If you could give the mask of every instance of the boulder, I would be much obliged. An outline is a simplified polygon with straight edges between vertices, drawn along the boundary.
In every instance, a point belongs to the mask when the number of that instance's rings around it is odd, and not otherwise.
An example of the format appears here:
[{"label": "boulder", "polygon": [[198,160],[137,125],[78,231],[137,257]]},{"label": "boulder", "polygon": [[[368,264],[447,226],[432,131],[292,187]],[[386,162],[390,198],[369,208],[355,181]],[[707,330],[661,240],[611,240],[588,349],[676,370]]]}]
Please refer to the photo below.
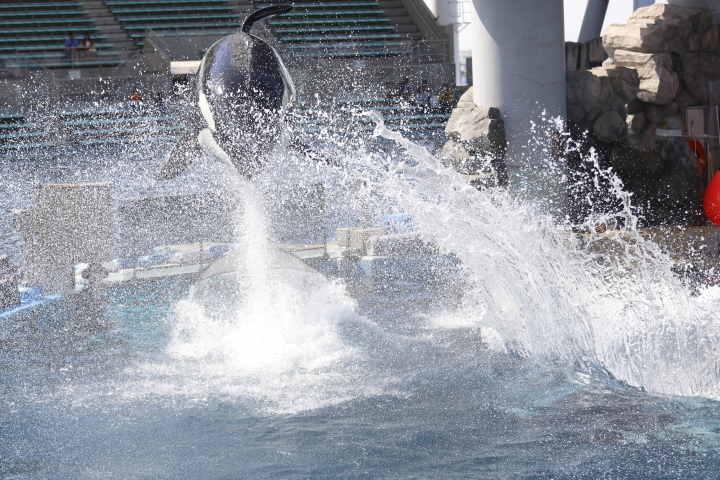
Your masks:
[{"label": "boulder", "polygon": [[695,76],[700,66],[700,62],[698,53],[693,53],[689,52],[682,56],[675,56],[673,59],[673,67],[676,73],[682,76],[684,74],[688,74],[692,76]]},{"label": "boulder", "polygon": [[707,52],[704,52],[699,54],[699,66],[707,80],[711,81],[720,80],[720,53],[716,52],[711,53]]},{"label": "boulder", "polygon": [[609,56],[614,58],[616,50],[622,50],[651,53],[658,52],[669,52],[671,47],[668,42],[674,34],[675,29],[672,25],[632,24],[612,24],[607,27],[602,37],[603,41],[603,45]]},{"label": "boulder", "polygon": [[666,106],[662,113],[663,118],[673,116],[677,114],[679,110],[679,107],[677,103],[673,102]]},{"label": "boulder", "polygon": [[467,149],[461,143],[451,140],[444,144],[442,152],[442,157],[445,161],[446,165],[463,174],[468,174],[476,170],[476,166],[471,164],[473,161]]},{"label": "boulder", "polygon": [[474,109],[476,106],[474,102],[473,95],[473,88],[471,85],[466,91],[460,98],[457,103],[456,108],[467,108]]},{"label": "boulder", "polygon": [[685,90],[681,88],[675,98],[673,102],[678,105],[678,111],[683,113],[687,106],[693,106],[698,104],[697,100],[689,94]]},{"label": "boulder", "polygon": [[597,139],[607,143],[611,143],[617,140],[627,132],[627,124],[619,114],[618,112],[612,110],[603,114],[595,120],[592,126],[592,132]]},{"label": "boulder", "polygon": [[691,21],[687,19],[669,19],[662,22],[675,26],[675,34],[679,37],[681,41],[685,42],[693,31],[693,26]]},{"label": "boulder", "polygon": [[628,102],[636,98],[639,91],[640,82],[637,71],[628,68],[618,67],[616,68],[605,69],[605,74],[611,78],[614,90],[623,101],[624,102]]},{"label": "boulder", "polygon": [[614,147],[610,156],[612,166],[614,170],[624,172],[640,172],[648,174],[656,174],[662,171],[662,162],[659,153],[646,149],[642,142],[638,140],[637,142],[629,142],[622,144],[618,144]]},{"label": "boulder", "polygon": [[653,20],[688,20],[692,23],[694,32],[704,32],[712,23],[712,16],[705,10],[658,3],[655,4],[635,10],[631,17],[631,20],[640,20],[644,19]]},{"label": "boulder", "polygon": [[682,119],[679,115],[675,115],[670,117],[663,119],[663,121],[659,123],[657,128],[665,130],[677,130],[684,131],[684,123]]},{"label": "boulder", "polygon": [[443,159],[447,165],[466,175],[473,175],[490,172],[496,177],[496,185],[507,185],[507,174],[504,161],[506,146],[504,123],[497,108],[476,106],[473,100],[472,86],[459,100],[458,107],[454,109],[446,126],[445,131],[451,139],[443,146]]},{"label": "boulder", "polygon": [[702,33],[701,48],[702,52],[713,52],[717,53],[720,49],[720,37],[718,33],[718,25],[712,25],[706,30]]},{"label": "boulder", "polygon": [[628,114],[637,113],[642,112],[644,108],[643,103],[641,102],[636,98],[631,100],[630,100],[626,106],[626,110]]},{"label": "boulder", "polygon": [[667,41],[667,45],[665,49],[667,51],[679,55],[683,55],[685,52],[685,45],[683,41],[677,36],[673,36],[670,40]]},{"label": "boulder", "polygon": [[692,32],[685,41],[685,48],[686,52],[695,52],[701,50],[701,43],[702,35],[697,32]]},{"label": "boulder", "polygon": [[673,70],[672,58],[669,54],[663,53],[652,54],[622,50],[616,50],[615,55],[615,62],[620,67],[625,67],[637,70],[640,81],[637,98],[643,102],[661,105],[668,105],[676,95],[680,84],[679,77]]},{"label": "boulder", "polygon": [[644,114],[647,120],[653,123],[659,123],[664,118],[663,115],[664,108],[662,106],[651,104],[644,104]]},{"label": "boulder", "polygon": [[707,79],[700,70],[695,76],[685,75],[681,76],[681,86],[693,97],[701,104],[706,104],[708,101],[709,87]]},{"label": "boulder", "polygon": [[641,140],[632,134],[625,142],[616,144],[610,156],[610,164],[623,182],[625,190],[632,193],[633,203],[637,208],[641,224],[660,225],[689,225],[695,223],[702,204],[702,192],[696,165],[683,138],[671,137],[654,137],[646,147]]},{"label": "boulder", "polygon": [[632,114],[629,114],[626,119],[626,122],[629,134],[640,134],[642,131],[645,124],[645,117],[643,113],[636,113]]},{"label": "boulder", "polygon": [[625,114],[623,98],[618,94],[615,87],[619,90],[632,93],[632,86],[623,79],[623,74],[632,82],[632,73],[623,71],[612,74],[617,78],[615,82],[606,69],[599,67],[589,71],[582,70],[566,72],[567,103],[568,121],[589,129],[598,117],[609,111],[614,110],[623,118]]}]

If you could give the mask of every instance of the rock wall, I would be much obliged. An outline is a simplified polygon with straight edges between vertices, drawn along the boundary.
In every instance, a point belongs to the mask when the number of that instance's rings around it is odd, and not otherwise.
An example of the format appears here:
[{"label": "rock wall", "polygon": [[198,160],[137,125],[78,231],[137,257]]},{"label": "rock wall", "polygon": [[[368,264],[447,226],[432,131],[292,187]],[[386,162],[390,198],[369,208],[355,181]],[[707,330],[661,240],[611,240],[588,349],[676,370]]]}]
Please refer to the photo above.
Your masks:
[{"label": "rock wall", "polygon": [[583,159],[592,148],[597,154],[602,167],[612,167],[632,194],[642,224],[695,224],[703,222],[701,206],[703,190],[696,159],[683,138],[658,135],[668,130],[686,131],[685,107],[709,104],[709,81],[720,79],[720,33],[707,11],[664,4],[654,4],[635,11],[627,24],[613,24],[607,28],[602,38],[604,47],[609,56],[602,66],[587,71],[567,71],[567,105],[568,122],[573,137],[580,146],[578,151],[570,154],[568,160],[577,189],[571,195],[583,195],[596,201],[571,200],[571,217],[575,223],[582,223],[584,217],[605,205],[609,208],[614,204],[611,198],[601,202],[598,198],[609,195],[589,185],[579,185],[592,173]]}]

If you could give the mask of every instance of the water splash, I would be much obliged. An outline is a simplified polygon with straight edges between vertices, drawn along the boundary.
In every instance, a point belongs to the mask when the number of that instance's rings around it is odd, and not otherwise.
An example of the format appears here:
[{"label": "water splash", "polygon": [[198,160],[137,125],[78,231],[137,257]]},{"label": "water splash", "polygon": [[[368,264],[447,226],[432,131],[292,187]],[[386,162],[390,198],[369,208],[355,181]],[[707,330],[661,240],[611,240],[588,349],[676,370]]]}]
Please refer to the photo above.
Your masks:
[{"label": "water splash", "polygon": [[[497,190],[478,191],[468,185],[459,174],[446,168],[424,149],[385,127],[379,114],[371,111],[368,115],[378,124],[373,134],[398,142],[407,152],[406,161],[397,162],[378,158],[366,164],[376,182],[375,189],[413,215],[420,229],[446,252],[451,252],[461,259],[466,275],[465,306],[460,314],[466,319],[474,314],[477,325],[499,333],[511,351],[524,356],[536,356],[603,368],[619,379],[654,392],[720,398],[720,366],[716,349],[720,346],[720,326],[714,314],[720,304],[716,291],[707,290],[700,300],[693,298],[671,273],[669,259],[653,244],[642,239],[637,233],[628,195],[611,171],[598,171],[606,176],[620,201],[624,225],[614,235],[591,234],[583,238],[556,224],[549,217]],[[588,226],[607,219],[593,218]]]},{"label": "water splash", "polygon": [[354,313],[354,301],[346,295],[342,284],[328,280],[296,259],[274,249],[268,239],[264,202],[256,185],[242,180],[239,187],[243,210],[238,216],[239,244],[234,266],[226,273],[200,281],[188,298],[177,305],[170,342],[165,350],[169,358],[165,363],[141,366],[140,378],[145,378],[144,385],[134,389],[132,395],[152,392],[201,401],[211,398],[257,404],[258,408],[284,412],[316,408],[356,396],[360,384],[355,364],[359,358],[357,350],[342,341],[343,330],[365,322]]}]

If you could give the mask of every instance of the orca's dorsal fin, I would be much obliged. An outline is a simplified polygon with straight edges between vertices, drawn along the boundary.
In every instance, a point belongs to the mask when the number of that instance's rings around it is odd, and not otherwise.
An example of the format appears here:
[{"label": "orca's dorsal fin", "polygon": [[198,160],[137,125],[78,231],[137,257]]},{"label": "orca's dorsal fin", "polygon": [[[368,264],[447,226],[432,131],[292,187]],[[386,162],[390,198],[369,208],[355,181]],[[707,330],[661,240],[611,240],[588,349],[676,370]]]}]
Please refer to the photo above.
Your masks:
[{"label": "orca's dorsal fin", "polygon": [[246,18],[240,30],[243,33],[247,34],[255,23],[265,18],[270,17],[289,12],[294,8],[289,5],[276,5],[263,8],[252,13]]}]

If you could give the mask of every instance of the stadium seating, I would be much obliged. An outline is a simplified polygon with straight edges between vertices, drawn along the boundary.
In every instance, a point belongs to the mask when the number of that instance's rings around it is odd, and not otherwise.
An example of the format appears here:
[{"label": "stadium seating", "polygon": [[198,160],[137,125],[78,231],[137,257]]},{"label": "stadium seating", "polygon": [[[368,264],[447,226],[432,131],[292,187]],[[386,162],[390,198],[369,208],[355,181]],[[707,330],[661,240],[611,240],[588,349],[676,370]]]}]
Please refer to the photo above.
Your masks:
[{"label": "stadium seating", "polygon": [[359,98],[357,99],[338,99],[332,109],[334,113],[301,106],[293,114],[291,119],[294,132],[301,135],[308,134],[316,134],[321,132],[345,134],[355,132],[372,131],[376,125],[366,116],[361,114],[372,109],[381,113],[388,128],[422,136],[444,137],[444,129],[450,116],[449,110],[436,105],[423,107],[403,102],[398,99],[374,98]]},{"label": "stadium seating", "polygon": [[45,148],[52,147],[56,145],[55,141],[50,141],[45,133],[39,130],[37,125],[26,121],[25,116],[21,114],[4,114],[0,116],[0,152],[24,149]]},{"label": "stadium seating", "polygon": [[[377,0],[355,0],[335,1],[304,0],[293,4],[294,10],[288,13],[270,20],[269,24],[280,41],[286,44],[288,50],[294,53],[295,57],[368,57],[401,55],[407,53],[409,48],[407,42],[403,40],[385,16]],[[258,8],[283,2],[276,0],[253,0],[254,5]]]},{"label": "stadium seating", "polygon": [[422,107],[412,104],[401,102],[395,99],[342,99],[338,100],[341,111],[348,113],[352,116],[352,120],[360,130],[372,130],[376,126],[368,117],[359,114],[364,111],[373,110],[381,112],[387,127],[393,130],[433,130],[444,129],[450,114],[439,106]]},{"label": "stadium seating", "polygon": [[184,128],[177,117],[156,108],[149,107],[140,110],[122,109],[69,111],[60,112],[59,116],[63,127],[63,134],[68,140],[70,144],[85,146],[95,146],[164,141],[174,141],[178,139]]},{"label": "stadium seating", "polygon": [[[27,68],[68,68],[82,66],[107,66],[120,64],[119,54],[112,51],[112,43],[105,42],[106,36],[97,35],[100,29],[88,15],[79,2],[62,0],[58,1],[31,2],[25,3],[20,1],[0,4],[0,21],[3,27],[0,31],[0,65],[6,69]],[[63,46],[69,32],[75,32],[78,41],[88,32],[95,41],[95,48],[99,50],[96,55],[85,57],[79,55],[74,58],[67,58]]]},{"label": "stadium seating", "polygon": [[159,36],[176,35],[202,31],[206,33],[230,33],[230,29],[236,31],[240,20],[233,8],[226,0],[130,0],[109,0],[104,3],[113,14],[116,20],[125,30],[136,45],[142,45],[145,33],[145,27],[150,26]]}]

